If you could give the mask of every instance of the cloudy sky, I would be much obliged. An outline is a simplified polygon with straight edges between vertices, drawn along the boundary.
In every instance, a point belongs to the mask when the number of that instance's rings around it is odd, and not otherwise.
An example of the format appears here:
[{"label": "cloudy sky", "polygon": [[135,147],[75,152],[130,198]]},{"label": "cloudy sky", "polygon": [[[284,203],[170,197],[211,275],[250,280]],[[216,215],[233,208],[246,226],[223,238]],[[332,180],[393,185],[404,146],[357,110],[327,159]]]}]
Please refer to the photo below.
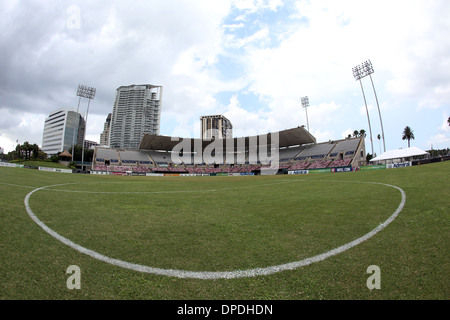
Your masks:
[{"label": "cloudy sky", "polygon": [[[307,124],[305,111],[299,99],[309,96],[308,118],[310,130],[319,142],[343,138],[355,130],[370,130],[360,83],[353,78],[352,68],[370,59],[374,68],[373,78],[383,121],[387,149],[406,148],[408,143],[402,140],[402,130],[409,125],[416,135],[411,145],[424,149],[450,147],[450,128],[447,123],[450,112],[450,1],[446,0],[207,0],[60,1],[40,0],[10,0],[0,2],[0,146],[7,152],[13,149],[17,141],[41,144],[44,122],[49,113],[60,108],[76,109],[78,102],[76,91],[79,84],[96,87],[97,93],[89,108],[87,139],[98,141],[107,115],[112,111],[116,90],[119,86],[134,84],[163,85],[161,135],[200,137],[200,115],[224,114],[234,125],[234,135],[238,137],[281,130]],[[382,146],[376,137],[381,131],[378,109],[370,78],[361,80],[366,94],[372,131],[374,152],[379,154]],[[86,113],[87,101],[82,101],[80,112]],[[367,151],[371,152],[370,134],[366,140]]]}]

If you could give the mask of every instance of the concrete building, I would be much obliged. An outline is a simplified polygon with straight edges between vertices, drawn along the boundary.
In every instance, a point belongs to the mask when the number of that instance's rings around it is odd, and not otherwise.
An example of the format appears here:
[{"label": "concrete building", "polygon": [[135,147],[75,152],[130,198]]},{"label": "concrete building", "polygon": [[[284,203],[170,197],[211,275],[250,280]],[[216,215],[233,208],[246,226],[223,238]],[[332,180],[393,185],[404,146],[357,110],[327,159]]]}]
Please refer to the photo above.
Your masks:
[{"label": "concrete building", "polygon": [[50,155],[56,154],[65,150],[71,152],[72,146],[73,144],[82,146],[85,129],[85,121],[79,113],[63,109],[61,109],[51,113],[45,121],[42,144],[42,151]]},{"label": "concrete building", "polygon": [[94,148],[101,145],[98,142],[89,140],[85,140],[84,143],[85,150],[86,149],[96,149]]},{"label": "concrete building", "polygon": [[111,119],[111,113],[108,115],[104,125],[104,129],[100,136],[100,145],[107,146],[109,146],[110,142],[110,137]]},{"label": "concrete building", "polygon": [[158,135],[160,130],[161,107],[162,95],[162,86],[147,85],[138,85],[122,86],[117,89],[115,101],[111,119],[110,136],[109,145],[114,148],[131,149],[138,149],[141,140],[144,134],[154,135]]},{"label": "concrete building", "polygon": [[231,121],[222,115],[212,115],[210,116],[203,116],[200,118],[201,122],[201,139],[206,140],[210,140],[214,137],[220,139],[229,139],[233,138],[232,133],[232,126]]}]

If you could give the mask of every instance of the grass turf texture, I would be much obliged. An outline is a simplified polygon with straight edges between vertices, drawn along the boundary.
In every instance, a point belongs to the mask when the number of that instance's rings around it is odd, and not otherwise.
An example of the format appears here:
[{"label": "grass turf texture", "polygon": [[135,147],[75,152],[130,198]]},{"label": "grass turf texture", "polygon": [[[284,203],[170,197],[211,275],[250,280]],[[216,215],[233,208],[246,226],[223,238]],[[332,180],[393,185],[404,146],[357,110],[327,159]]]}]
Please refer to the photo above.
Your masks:
[{"label": "grass turf texture", "polygon": [[14,163],[18,164],[22,164],[26,166],[40,167],[53,168],[66,169],[70,169],[66,166],[61,164],[48,161],[15,161]]},{"label": "grass turf texture", "polygon": [[[126,177],[71,175],[12,168],[0,168],[1,231],[0,254],[0,298],[5,299],[410,299],[449,299],[449,223],[448,206],[450,162],[415,167],[390,170],[378,170],[353,173],[257,177]],[[30,205],[34,213],[52,229],[80,245],[110,257],[153,267],[197,271],[227,271],[271,266],[299,260],[328,251],[364,235],[389,217],[397,208],[401,199],[400,191],[382,185],[366,184],[359,182],[377,182],[395,185],[405,190],[407,199],[404,209],[393,223],[369,240],[345,252],[309,266],[268,276],[226,280],[181,279],[142,273],[113,266],[86,256],[52,238],[30,219],[24,207],[24,196],[37,187],[66,184],[35,192],[31,197]],[[72,264],[81,267],[82,290],[67,290],[65,269]],[[381,290],[370,290],[366,287],[367,267],[374,264],[381,268]]]}]

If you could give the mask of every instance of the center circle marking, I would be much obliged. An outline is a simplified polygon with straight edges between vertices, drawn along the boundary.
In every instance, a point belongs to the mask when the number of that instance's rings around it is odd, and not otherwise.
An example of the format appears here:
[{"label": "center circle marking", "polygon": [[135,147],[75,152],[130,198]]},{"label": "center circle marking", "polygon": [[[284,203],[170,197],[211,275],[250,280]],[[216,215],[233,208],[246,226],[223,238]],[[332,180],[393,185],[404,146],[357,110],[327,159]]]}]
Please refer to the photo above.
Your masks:
[{"label": "center circle marking", "polygon": [[[144,265],[131,263],[118,259],[111,258],[77,244],[54,231],[41,221],[33,212],[29,204],[31,195],[38,191],[47,189],[53,187],[69,185],[70,184],[63,184],[53,185],[36,188],[26,195],[24,202],[26,210],[31,219],[46,232],[59,241],[72,248],[95,259],[123,268],[144,273],[173,277],[189,279],[201,279],[205,280],[226,279],[231,279],[269,275],[284,271],[297,269],[326,259],[346,251],[371,238],[394,221],[403,209],[406,202],[406,194],[400,187],[383,183],[373,182],[349,181],[339,181],[345,182],[382,185],[388,187],[396,189],[401,192],[401,202],[393,214],[386,220],[378,226],[366,234],[350,242],[326,252],[318,255],[297,261],[263,268],[257,268],[242,270],[211,272],[213,271],[193,271],[155,268]],[[319,181],[328,182],[334,180],[314,180]],[[239,188],[227,188],[224,190],[235,189]],[[209,190],[214,192],[221,190]],[[154,192],[158,194],[164,192]]]}]

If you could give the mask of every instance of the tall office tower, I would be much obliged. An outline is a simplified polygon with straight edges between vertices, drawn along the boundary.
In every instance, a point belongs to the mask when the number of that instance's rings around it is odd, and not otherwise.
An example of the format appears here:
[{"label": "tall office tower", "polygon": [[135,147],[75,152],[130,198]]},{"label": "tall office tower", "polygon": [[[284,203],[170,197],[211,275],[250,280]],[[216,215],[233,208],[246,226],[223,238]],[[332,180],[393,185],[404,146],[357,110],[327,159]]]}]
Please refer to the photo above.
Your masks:
[{"label": "tall office tower", "polygon": [[232,126],[231,121],[222,115],[213,115],[211,116],[203,116],[200,118],[201,122],[201,138],[205,140],[210,140],[214,137],[220,139],[229,139],[233,138],[232,135]]},{"label": "tall office tower", "polygon": [[159,134],[160,126],[162,91],[162,86],[156,86],[148,85],[138,85],[122,86],[117,89],[116,94],[116,98],[112,114],[110,134],[110,146],[114,148],[131,149],[138,149],[141,140],[144,134],[155,135]]},{"label": "tall office tower", "polygon": [[61,109],[50,114],[48,118],[45,121],[43,136],[42,147],[43,152],[52,155],[56,154],[65,150],[71,151],[73,144],[82,146],[85,129],[85,121],[79,113],[72,111]]},{"label": "tall office tower", "polygon": [[111,118],[111,113],[108,115],[104,125],[104,129],[100,136],[100,145],[107,146],[109,146],[110,136]]}]

